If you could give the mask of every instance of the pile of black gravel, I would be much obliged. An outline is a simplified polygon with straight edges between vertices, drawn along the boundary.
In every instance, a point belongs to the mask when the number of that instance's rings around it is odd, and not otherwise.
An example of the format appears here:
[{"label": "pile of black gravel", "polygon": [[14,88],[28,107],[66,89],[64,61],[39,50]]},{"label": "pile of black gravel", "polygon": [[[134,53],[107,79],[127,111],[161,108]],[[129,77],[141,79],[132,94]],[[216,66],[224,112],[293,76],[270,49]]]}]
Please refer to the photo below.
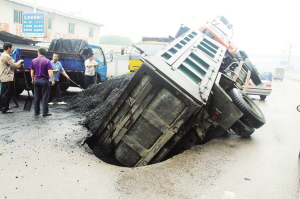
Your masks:
[{"label": "pile of black gravel", "polygon": [[118,77],[107,80],[100,84],[95,84],[90,86],[85,90],[72,97],[69,104],[70,108],[81,114],[86,117],[84,124],[93,134],[95,133],[102,121],[109,112],[111,108],[117,100],[124,90],[134,75],[136,73],[130,73]]}]

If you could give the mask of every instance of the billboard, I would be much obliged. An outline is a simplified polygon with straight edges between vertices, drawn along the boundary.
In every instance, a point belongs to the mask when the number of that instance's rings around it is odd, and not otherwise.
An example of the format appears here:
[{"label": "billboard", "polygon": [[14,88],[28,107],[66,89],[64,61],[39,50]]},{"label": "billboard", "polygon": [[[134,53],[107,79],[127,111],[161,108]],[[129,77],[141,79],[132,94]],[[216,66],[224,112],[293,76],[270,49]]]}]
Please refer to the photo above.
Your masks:
[{"label": "billboard", "polygon": [[25,13],[27,14],[23,14],[22,19],[23,19],[22,28],[22,33],[23,37],[47,37],[48,27],[48,15],[45,13]]}]

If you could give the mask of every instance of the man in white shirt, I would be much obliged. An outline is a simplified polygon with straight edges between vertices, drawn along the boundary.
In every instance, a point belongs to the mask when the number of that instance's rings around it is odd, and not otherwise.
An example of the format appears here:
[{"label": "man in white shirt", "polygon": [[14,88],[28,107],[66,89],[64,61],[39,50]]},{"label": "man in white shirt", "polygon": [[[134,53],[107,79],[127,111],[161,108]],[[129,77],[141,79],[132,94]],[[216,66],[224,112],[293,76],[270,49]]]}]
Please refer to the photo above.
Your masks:
[{"label": "man in white shirt", "polygon": [[100,64],[98,63],[94,60],[94,54],[90,54],[88,59],[85,62],[85,88],[86,88],[90,85],[95,83],[95,66],[97,66]]}]

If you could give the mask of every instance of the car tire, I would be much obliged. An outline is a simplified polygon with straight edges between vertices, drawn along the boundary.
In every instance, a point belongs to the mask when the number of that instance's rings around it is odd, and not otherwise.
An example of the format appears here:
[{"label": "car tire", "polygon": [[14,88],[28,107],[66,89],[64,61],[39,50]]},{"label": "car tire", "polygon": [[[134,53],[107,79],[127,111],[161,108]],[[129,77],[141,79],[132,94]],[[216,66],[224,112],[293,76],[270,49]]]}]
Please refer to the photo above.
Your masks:
[{"label": "car tire", "polygon": [[260,95],[260,99],[263,100],[265,100],[267,96],[265,95]]},{"label": "car tire", "polygon": [[240,137],[246,138],[250,137],[250,135],[254,133],[255,129],[254,128],[249,126],[245,123],[240,120],[237,120],[231,127],[231,128],[236,134],[242,136]]},{"label": "car tire", "polygon": [[243,92],[238,89],[234,88],[228,93],[232,100],[234,105],[243,113],[243,115],[240,119],[244,122],[251,127],[255,128],[259,128],[264,125],[266,121],[264,116],[262,112],[256,104]]},{"label": "car tire", "polygon": [[259,76],[256,68],[255,67],[247,57],[244,61],[245,65],[248,67],[251,72],[251,77],[250,77],[255,85],[257,85],[262,84],[261,80]]}]

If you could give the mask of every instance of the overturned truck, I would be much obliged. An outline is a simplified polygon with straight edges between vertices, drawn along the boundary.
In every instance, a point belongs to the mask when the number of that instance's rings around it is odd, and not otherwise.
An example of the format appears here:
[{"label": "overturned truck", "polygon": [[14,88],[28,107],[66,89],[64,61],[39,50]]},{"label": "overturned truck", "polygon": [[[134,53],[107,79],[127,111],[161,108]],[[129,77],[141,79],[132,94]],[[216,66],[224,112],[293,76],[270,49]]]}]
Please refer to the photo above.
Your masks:
[{"label": "overturned truck", "polygon": [[250,78],[258,75],[256,70],[246,56],[238,52],[233,57],[224,46],[197,30],[188,30],[159,52],[153,55],[143,54],[141,58],[143,64],[133,77],[110,111],[102,121],[97,130],[90,138],[88,142],[101,148],[106,155],[110,155],[119,161],[121,165],[129,167],[137,167],[160,162],[173,150],[176,145],[188,145],[184,140],[200,140],[209,139],[222,134],[231,129],[239,135],[246,137],[250,136],[256,128],[260,128],[265,122],[264,116],[259,108],[243,91],[246,87]]}]

